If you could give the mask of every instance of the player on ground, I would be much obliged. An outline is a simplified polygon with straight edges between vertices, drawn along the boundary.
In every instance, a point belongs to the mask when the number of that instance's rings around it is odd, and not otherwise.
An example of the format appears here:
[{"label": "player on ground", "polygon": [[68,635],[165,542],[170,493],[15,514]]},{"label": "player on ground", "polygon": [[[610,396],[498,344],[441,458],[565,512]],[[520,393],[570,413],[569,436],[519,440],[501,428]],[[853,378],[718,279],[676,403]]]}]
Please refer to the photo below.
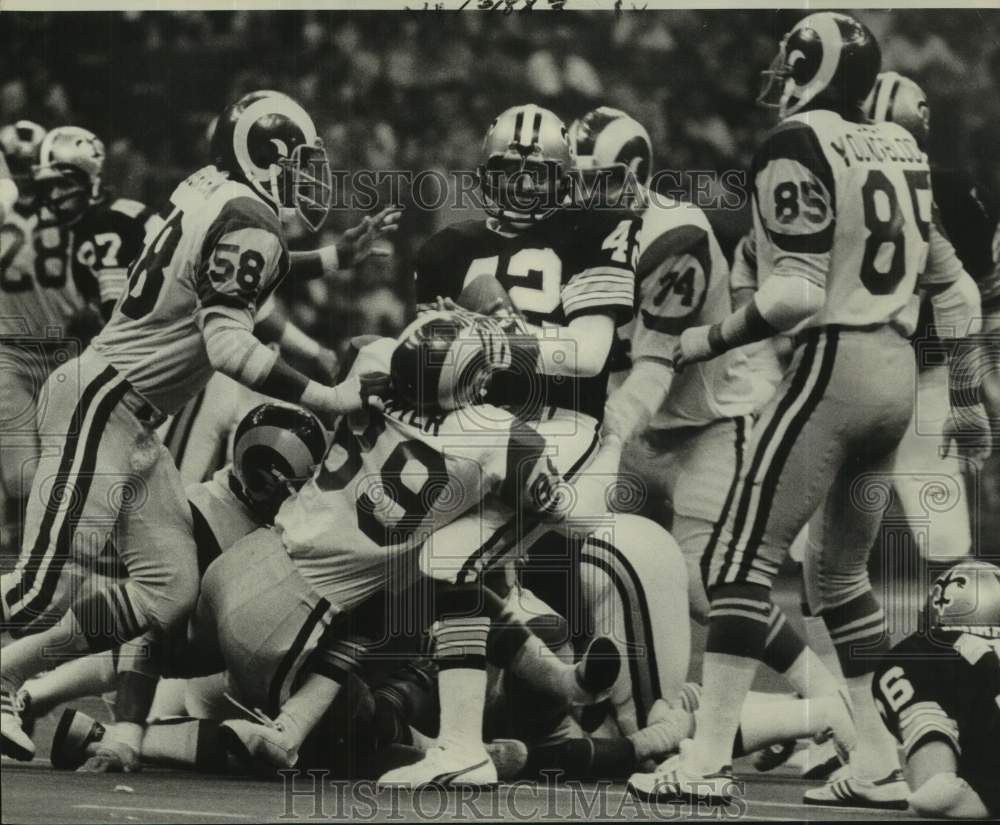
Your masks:
[{"label": "player on ground", "polygon": [[[488,495],[506,502],[510,515],[557,521],[603,510],[606,475],[591,485],[580,479],[571,515],[562,512],[561,480],[550,464],[551,448],[540,434],[507,412],[481,402],[494,369],[493,358],[507,338],[494,322],[462,312],[425,313],[395,341],[383,338],[360,352],[354,370],[384,369],[391,361],[394,391],[383,412],[344,419],[327,456],[314,478],[281,508],[273,531],[257,531],[223,556],[205,584],[203,601],[220,637],[238,639],[255,631],[239,618],[249,611],[277,611],[268,624],[303,640],[306,651],[322,635],[340,633],[354,609],[389,586],[396,591],[422,573],[435,581],[436,657],[440,669],[441,721],[438,743],[421,762],[382,777],[386,783],[417,786],[435,779],[473,785],[496,782],[495,770],[481,743],[485,682],[485,652],[495,601],[483,598],[476,545],[438,541],[442,528],[465,514],[475,513]],[[266,738],[289,758],[343,683],[345,671],[358,656],[341,653],[331,658],[325,677],[317,672],[286,701],[294,668],[244,701],[280,714],[277,730],[259,725],[235,731],[251,753]],[[595,466],[612,465],[620,447],[611,443],[595,457]],[[230,670],[261,669],[259,663],[226,660]],[[249,572],[268,568],[276,571],[266,586]],[[307,596],[286,597],[290,588],[300,595],[304,578]],[[507,644],[510,654],[522,646]]]},{"label": "player on ground", "polygon": [[[758,394],[744,353],[738,349],[674,375],[672,360],[677,337],[688,327],[720,321],[732,313],[728,266],[707,218],[697,206],[648,191],[652,170],[652,147],[645,128],[622,111],[602,106],[572,125],[570,132],[579,169],[586,179],[603,178],[610,199],[632,188],[643,206],[637,270],[638,310],[629,335],[632,368],[627,378],[607,401],[627,446],[623,454],[622,472],[639,480],[646,499],[643,511],[663,520],[685,555],[692,616],[702,624],[708,621],[708,601],[702,582],[702,567],[710,560],[731,485],[746,469],[745,451]],[[787,677],[802,697],[833,695],[838,691],[834,679],[793,630],[778,607],[772,606],[763,661]],[[661,654],[687,659],[687,650],[667,650]]]},{"label": "player on ground", "polygon": [[77,600],[58,624],[35,636],[22,638],[5,648],[0,674],[2,697],[0,744],[4,753],[30,759],[35,747],[20,728],[15,701],[17,688],[46,665],[45,650],[56,644],[67,658],[111,648],[154,628],[166,631],[187,617],[198,591],[197,566],[188,510],[177,471],[153,430],[202,388],[215,369],[268,395],[332,415],[361,407],[369,396],[359,377],[337,387],[323,386],[292,369],[252,335],[254,313],[284,276],[289,262],[278,215],[293,208],[314,228],[325,217],[329,200],[329,167],[311,117],[289,98],[249,94],[226,109],[213,138],[213,162],[178,185],[162,213],[164,224],[131,267],[128,282],[109,322],[81,357],[58,368],[46,385],[50,397],[43,423],[54,433],[64,433],[62,454],[42,458],[29,503],[22,553],[15,571],[2,577],[3,626],[17,632],[46,609],[76,541],[102,548],[113,531],[130,579]]},{"label": "player on ground", "polygon": [[[892,456],[912,415],[915,368],[908,340],[915,323],[910,299],[926,266],[931,228],[929,167],[911,135],[896,124],[867,125],[861,109],[880,69],[880,50],[871,32],[847,14],[823,13],[806,16],[784,37],[761,101],[777,90],[781,119],[756,154],[753,166],[754,227],[762,286],[752,302],[717,324],[686,329],[680,337],[674,366],[681,369],[782,330],[797,330],[794,360],[752,434],[746,480],[734,486],[720,541],[705,575],[711,608],[702,702],[695,739],[653,773],[633,775],[629,786],[640,795],[721,802],[733,794],[731,756],[738,715],[766,642],[772,582],[791,542],[820,507],[822,534],[814,538],[815,558],[806,557],[811,609],[825,620],[838,652],[856,716],[859,742],[851,754],[849,786],[854,803],[882,807],[905,806],[906,789],[893,743],[873,706],[870,691],[872,659],[854,654],[859,647],[876,651],[885,644],[884,618],[867,575],[867,558],[886,504],[865,499],[863,489],[891,469]],[[845,804],[827,788],[806,793],[807,802]]]},{"label": "player on ground", "polygon": [[872,687],[876,703],[904,751],[914,790],[908,800],[911,808],[924,818],[988,819],[1000,816],[1000,676],[1000,567],[980,561],[968,561],[957,564],[936,580],[930,595],[929,614],[935,618],[929,635],[913,635],[896,645],[877,668]]}]

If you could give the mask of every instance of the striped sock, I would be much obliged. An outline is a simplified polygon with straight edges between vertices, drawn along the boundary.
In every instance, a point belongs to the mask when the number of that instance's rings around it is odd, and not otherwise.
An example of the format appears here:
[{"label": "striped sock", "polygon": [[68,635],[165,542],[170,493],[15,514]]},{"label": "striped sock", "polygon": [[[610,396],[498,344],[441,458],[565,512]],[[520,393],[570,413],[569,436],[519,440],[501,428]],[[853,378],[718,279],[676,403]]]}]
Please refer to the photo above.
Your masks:
[{"label": "striped sock", "polygon": [[761,660],[765,648],[771,611],[770,590],[762,585],[752,584],[723,584],[713,589],[711,596],[710,623],[706,651]]},{"label": "striped sock", "polygon": [[715,587],[711,593],[710,625],[704,661],[701,704],[696,716],[695,744],[691,756],[694,770],[711,772],[731,763],[734,743],[739,726],[740,712],[765,646],[770,612],[770,589],[759,584],[725,584]]},{"label": "striped sock", "polygon": [[784,674],[789,670],[805,649],[805,643],[791,626],[781,608],[772,604],[768,620],[768,629],[762,659],[763,663],[767,665],[777,672]]},{"label": "striped sock", "polygon": [[436,641],[436,659],[439,670],[438,681],[440,708],[440,740],[452,742],[474,749],[482,747],[482,729],[487,681],[486,666],[486,645],[491,621],[485,617],[444,618],[436,626],[434,633]]},{"label": "striped sock", "polygon": [[878,657],[888,650],[889,638],[886,631],[884,614],[870,587],[858,596],[833,608],[824,610],[822,615],[837,653],[844,675],[848,679],[866,674],[873,670]]}]

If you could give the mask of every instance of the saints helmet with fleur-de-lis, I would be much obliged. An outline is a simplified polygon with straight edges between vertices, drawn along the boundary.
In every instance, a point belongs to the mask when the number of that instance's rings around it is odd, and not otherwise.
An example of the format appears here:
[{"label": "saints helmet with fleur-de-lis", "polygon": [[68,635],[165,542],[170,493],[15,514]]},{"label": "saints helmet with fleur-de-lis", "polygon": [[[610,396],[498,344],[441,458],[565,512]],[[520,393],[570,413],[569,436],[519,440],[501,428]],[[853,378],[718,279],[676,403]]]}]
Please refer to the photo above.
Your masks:
[{"label": "saints helmet with fleur-de-lis", "polygon": [[313,232],[320,227],[327,215],[332,194],[332,177],[326,153],[311,116],[292,98],[280,92],[262,90],[246,94],[227,107],[219,116],[212,134],[210,148],[212,164],[235,179],[245,183],[280,214],[285,210],[294,211]]},{"label": "saints helmet with fleur-de-lis", "polygon": [[1000,567],[984,561],[965,561],[955,565],[935,580],[930,593],[930,608],[933,625],[938,628],[963,632],[974,635],[1000,639]]},{"label": "saints helmet with fleur-de-lis", "polygon": [[102,198],[102,173],[106,155],[103,142],[93,133],[86,129],[75,126],[62,126],[53,129],[46,134],[40,145],[38,162],[34,169],[34,179],[39,186],[42,205],[51,213],[55,221],[66,226],[79,220],[88,208]]}]

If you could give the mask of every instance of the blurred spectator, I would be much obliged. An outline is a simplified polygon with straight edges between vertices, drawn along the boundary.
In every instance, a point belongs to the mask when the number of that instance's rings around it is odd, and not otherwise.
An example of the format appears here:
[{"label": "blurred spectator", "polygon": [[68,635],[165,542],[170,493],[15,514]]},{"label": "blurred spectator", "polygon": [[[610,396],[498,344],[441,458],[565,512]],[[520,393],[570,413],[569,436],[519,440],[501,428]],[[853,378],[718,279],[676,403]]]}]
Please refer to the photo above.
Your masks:
[{"label": "blurred spectator", "polygon": [[[411,305],[411,256],[421,241],[440,226],[473,215],[460,200],[452,170],[475,170],[482,136],[492,118],[506,107],[534,99],[570,121],[598,104],[624,108],[646,124],[653,139],[657,166],[679,172],[682,185],[694,180],[687,172],[745,170],[762,133],[773,123],[773,114],[755,105],[760,70],[767,68],[777,48],[777,36],[801,16],[795,11],[572,12],[529,15],[290,11],[246,12],[7,13],[8,41],[0,93],[0,123],[28,117],[49,127],[73,121],[99,132],[109,149],[106,179],[120,194],[156,202],[167,196],[180,178],[207,161],[204,135],[208,123],[229,100],[253,88],[278,88],[298,97],[314,116],[335,170],[410,171],[435,170],[452,190],[434,213],[418,208],[408,188],[338,180],[337,205],[319,239],[291,226],[291,244],[300,249],[328,240],[392,198],[407,206],[392,264],[372,264],[313,285],[285,284],[280,292],[303,327],[333,346],[365,331],[392,332],[402,326]],[[931,153],[939,163],[961,165],[986,186],[1000,187],[1000,14],[945,9],[860,12],[882,42],[885,67],[908,72],[927,89],[934,113]],[[724,244],[731,244],[746,225],[746,211],[710,210]],[[363,204],[351,200],[374,194],[378,203]]]}]

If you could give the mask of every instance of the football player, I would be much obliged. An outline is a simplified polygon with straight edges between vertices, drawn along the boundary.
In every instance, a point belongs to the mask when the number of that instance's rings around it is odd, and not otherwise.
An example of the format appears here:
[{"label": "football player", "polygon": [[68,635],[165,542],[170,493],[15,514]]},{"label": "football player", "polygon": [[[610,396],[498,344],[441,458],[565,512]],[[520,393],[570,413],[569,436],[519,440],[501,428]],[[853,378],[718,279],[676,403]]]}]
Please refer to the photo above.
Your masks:
[{"label": "football player", "polygon": [[48,301],[65,283],[65,244],[58,227],[39,228],[37,188],[33,180],[33,169],[45,131],[40,125],[23,120],[0,129],[0,147],[10,178],[18,193],[17,199],[5,213],[0,230],[0,356],[3,364],[0,374],[0,421],[4,434],[0,450],[0,501],[3,526],[0,532],[0,547],[14,546],[19,538],[22,512],[38,453],[38,443],[35,416],[37,398],[46,377],[55,365],[60,346],[46,339],[45,328],[52,324],[61,327],[62,315],[51,315],[57,309]]},{"label": "football player", "polygon": [[112,534],[130,578],[77,600],[57,624],[34,636],[20,638],[5,649],[1,670],[0,746],[6,754],[29,759],[35,747],[20,728],[15,702],[16,689],[46,664],[45,650],[56,644],[67,658],[110,649],[154,627],[165,632],[186,618],[198,593],[198,575],[188,510],[177,471],[155,434],[155,428],[200,390],[216,369],[267,395],[331,415],[363,407],[369,394],[358,376],[334,388],[305,378],[252,335],[254,314],[288,269],[288,258],[279,218],[284,210],[293,209],[314,228],[325,217],[329,201],[329,168],[311,116],[289,98],[249,94],[228,107],[221,117],[213,139],[213,164],[194,173],[177,187],[161,214],[165,222],[130,268],[128,280],[109,321],[81,356],[60,366],[47,382],[48,404],[39,424],[64,435],[61,453],[42,458],[29,501],[22,552],[17,567],[0,581],[4,627],[17,631],[46,609],[76,540],[102,548]]},{"label": "football player", "polygon": [[[921,818],[985,819],[1000,816],[1000,660],[1000,567],[981,561],[965,561],[954,566],[934,582],[928,607],[934,623],[928,635],[913,635],[896,645],[877,666],[872,688],[877,706],[904,751],[913,789],[907,802]],[[849,796],[849,789],[835,783],[833,787]]]},{"label": "football player", "polygon": [[[233,463],[203,482],[187,486],[186,493],[191,512],[192,534],[197,550],[199,571],[202,575],[214,559],[241,538],[261,526],[271,523],[282,502],[308,479],[326,451],[326,433],[313,414],[291,405],[264,403],[252,408],[240,421],[235,433]],[[114,658],[126,658],[99,654],[68,662],[27,683],[19,695],[23,717],[30,722],[73,698],[114,690],[146,694],[141,707],[125,709],[135,698],[123,697],[115,711],[118,724],[142,725],[156,680],[141,671],[115,671]],[[88,770],[133,770],[138,764],[138,757],[129,743],[135,736],[122,736],[118,726],[109,730]],[[155,639],[144,639],[141,643],[155,647]],[[196,696],[188,699],[188,707],[197,706]],[[156,706],[165,704],[157,697]],[[189,692],[197,686],[187,685]]]},{"label": "football player", "polygon": [[[752,301],[720,322],[684,330],[673,363],[678,370],[783,330],[796,330],[794,360],[751,436],[746,478],[734,485],[719,541],[705,575],[711,607],[702,701],[695,738],[653,773],[633,775],[629,786],[639,795],[724,802],[732,798],[732,747],[740,710],[766,643],[773,580],[791,542],[818,509],[822,530],[807,556],[810,608],[824,619],[839,655],[857,723],[858,743],[850,755],[849,796],[858,804],[891,808],[905,806],[906,790],[894,744],[870,700],[872,658],[855,652],[885,648],[884,618],[867,575],[867,558],[887,501],[870,491],[891,468],[894,451],[911,419],[915,377],[914,356],[908,340],[916,321],[910,299],[933,250],[929,167],[913,137],[896,123],[867,124],[861,108],[880,69],[880,48],[871,32],[851,16],[821,12],[804,18],[784,37],[760,101],[778,104],[780,120],[756,153],[752,169],[755,240],[762,285]],[[806,793],[809,802],[844,804],[827,786]]]},{"label": "football player", "polygon": [[[901,508],[910,519],[927,518],[930,532],[924,551],[932,561],[959,559],[971,553],[971,533],[965,483],[957,449],[941,454],[954,428],[971,420],[986,421],[985,410],[960,407],[979,396],[978,386],[962,388],[961,361],[973,353],[947,345],[948,338],[955,344],[953,329],[968,322],[966,315],[969,302],[979,300],[977,280],[989,289],[990,268],[979,261],[982,255],[970,250],[965,257],[978,273],[975,281],[970,270],[952,248],[939,275],[950,287],[922,302],[919,325],[913,341],[917,351],[918,382],[914,421],[906,432],[897,452],[894,481]],[[872,121],[892,121],[907,129],[926,152],[931,112],[924,91],[913,81],[892,71],[880,74],[865,107]],[[940,174],[932,163],[932,185],[935,200],[933,221],[944,236],[944,212],[938,199],[944,194],[949,211],[959,211],[965,204],[957,199],[951,176]],[[969,238],[978,217],[980,225],[987,222],[978,199],[966,196],[964,238]],[[923,502],[929,482],[939,485],[944,495],[929,509]],[[954,376],[955,392],[949,393],[949,372]],[[976,246],[988,247],[988,232],[978,233],[987,237]],[[939,363],[946,352],[949,364]],[[935,273],[927,272],[927,279],[935,278]]]},{"label": "football player", "polygon": [[[221,558],[208,575],[199,609],[230,651],[259,648],[248,615],[269,615],[267,626],[281,629],[268,638],[268,647],[246,661],[227,654],[226,664],[250,690],[243,701],[279,713],[275,728],[259,725],[233,729],[250,753],[261,748],[260,741],[272,741],[273,751],[291,760],[301,741],[340,689],[357,653],[341,652],[329,658],[325,679],[318,671],[291,695],[288,689],[297,664],[273,673],[268,669],[289,655],[306,653],[320,635],[337,634],[356,608],[388,587],[397,590],[422,573],[434,581],[435,655],[440,671],[441,720],[438,742],[419,762],[383,776],[384,783],[416,786],[435,780],[480,786],[496,782],[495,768],[482,748],[482,716],[485,693],[486,642],[497,602],[484,596],[475,542],[462,546],[438,540],[443,527],[478,507],[488,495],[509,503],[511,516],[559,521],[603,510],[607,471],[619,456],[620,444],[606,444],[593,461],[606,472],[596,482],[582,477],[566,497],[562,478],[551,468],[545,438],[509,413],[483,403],[493,371],[492,354],[507,338],[494,322],[459,311],[422,314],[396,341],[383,338],[362,350],[352,369],[365,372],[391,365],[394,391],[383,412],[343,420],[327,456],[314,478],[281,508],[273,530],[254,532]],[[524,636],[506,645],[510,654],[522,648]],[[267,585],[250,572],[271,569]],[[302,643],[288,651],[295,638]]]},{"label": "football player", "polygon": [[4,222],[6,216],[15,206],[20,196],[18,187],[11,174],[3,154],[0,154],[0,225]]},{"label": "football player", "polygon": [[[739,349],[675,375],[671,361],[678,336],[689,327],[723,320],[732,311],[728,265],[706,216],[698,206],[647,190],[652,172],[652,147],[645,127],[620,110],[601,106],[572,125],[570,132],[578,167],[585,178],[603,177],[611,198],[628,187],[638,193],[642,216],[637,273],[638,309],[629,334],[631,373],[608,400],[609,416],[628,445],[623,454],[622,472],[638,481],[647,498],[642,511],[665,522],[687,561],[691,615],[703,625],[708,619],[708,601],[702,582],[702,567],[710,559],[731,485],[746,469],[745,447],[752,428],[751,415],[758,401],[746,355]],[[837,694],[836,682],[816,656],[805,645],[777,606],[772,605],[763,661],[787,677],[800,696],[809,697]],[[687,651],[671,645],[662,650],[660,658],[682,656],[681,680],[686,676]]]},{"label": "football player", "polygon": [[[155,228],[158,220],[151,211],[135,201],[113,197],[103,186],[101,177],[105,154],[103,144],[93,133],[75,126],[62,126],[49,131],[41,141],[32,174],[39,223],[26,243],[34,249],[35,278],[24,278],[10,297],[12,314],[23,318],[34,336],[51,337],[44,372],[33,370],[29,358],[22,361],[26,369],[14,368],[8,380],[17,388],[13,399],[6,402],[37,406],[38,389],[54,366],[82,349],[107,317],[123,285],[126,267],[140,251],[147,231]],[[41,444],[31,416],[9,434],[17,453],[4,462],[6,476],[18,479],[11,487],[26,496],[31,486]],[[36,244],[47,236],[58,239],[62,253],[53,250],[46,256],[39,256]],[[25,250],[21,268],[29,265],[32,253]],[[33,341],[20,349],[29,352],[40,343]]]}]

